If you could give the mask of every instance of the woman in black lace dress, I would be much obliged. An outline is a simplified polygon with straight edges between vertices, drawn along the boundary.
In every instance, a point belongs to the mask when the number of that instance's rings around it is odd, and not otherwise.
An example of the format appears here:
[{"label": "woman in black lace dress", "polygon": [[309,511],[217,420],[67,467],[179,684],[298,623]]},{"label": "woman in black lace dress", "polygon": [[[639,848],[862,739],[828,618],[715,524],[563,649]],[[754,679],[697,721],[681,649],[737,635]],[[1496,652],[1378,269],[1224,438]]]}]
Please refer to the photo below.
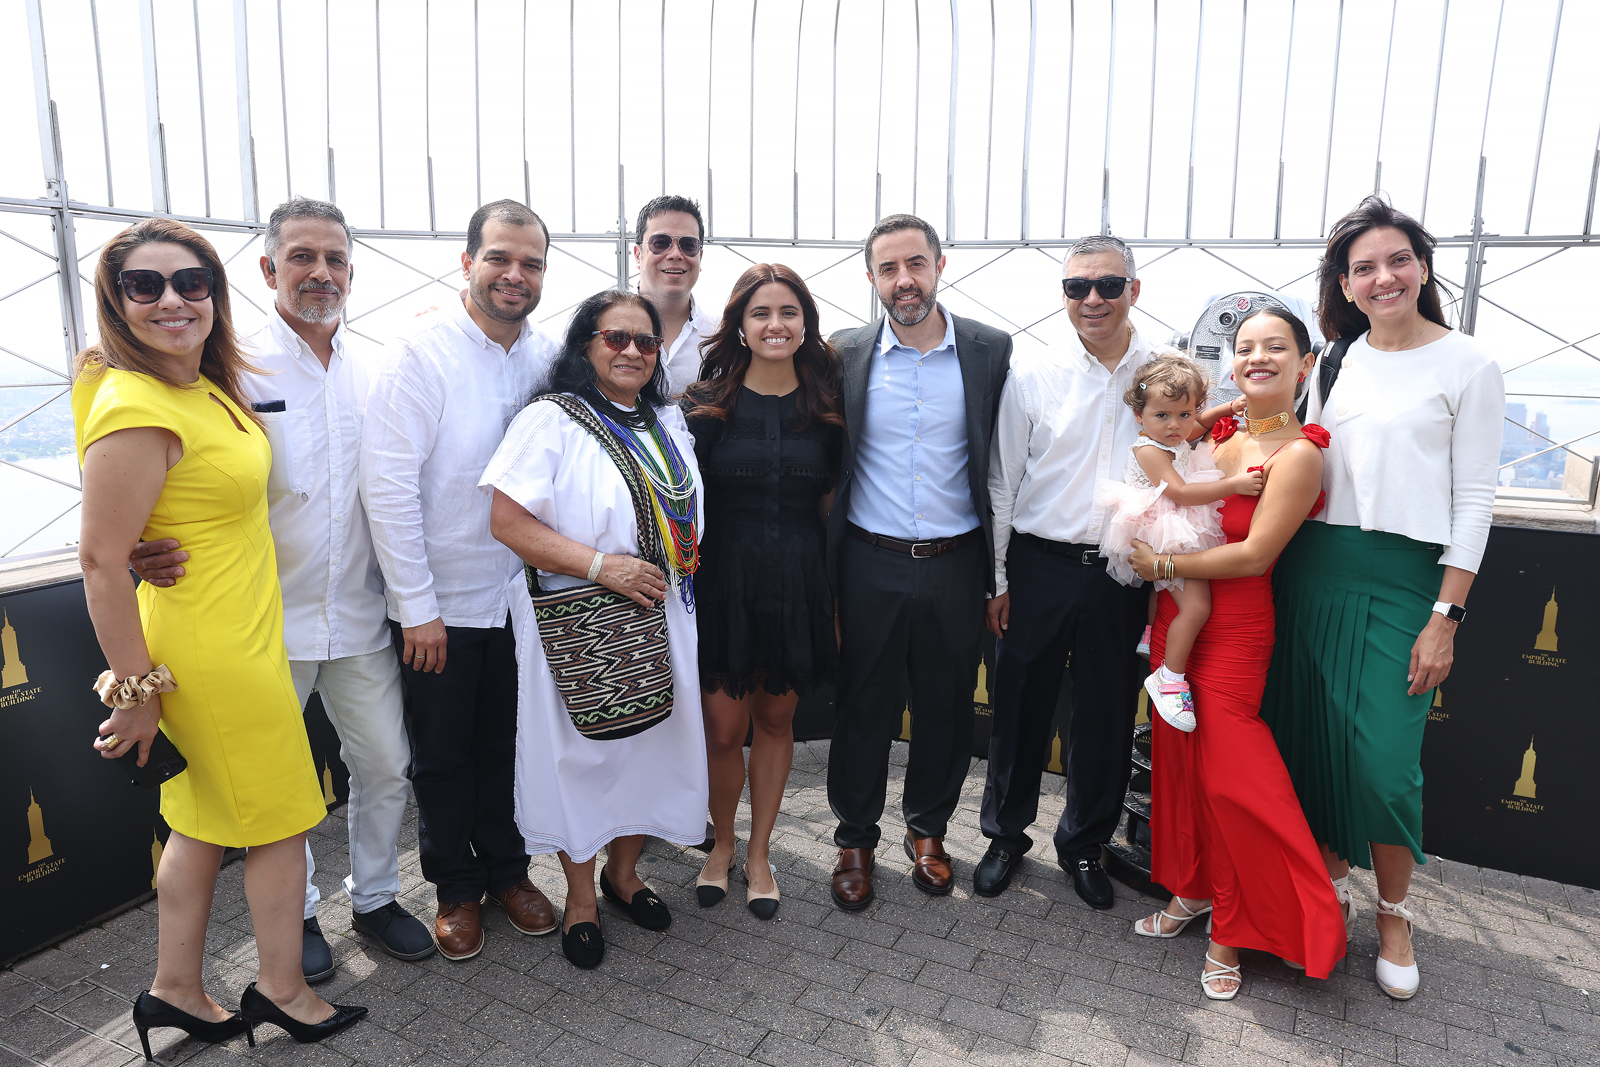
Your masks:
[{"label": "woman in black lace dress", "polygon": [[750,911],[767,920],[776,912],[779,894],[767,849],[793,758],[793,716],[799,698],[834,676],[837,654],[833,596],[826,573],[824,515],[832,498],[844,431],[836,355],[820,333],[816,304],[800,275],[780,264],[749,267],[735,285],[718,330],[703,346],[701,379],[689,387],[684,401],[704,484],[706,521],[695,582],[701,675],[715,844],[695,885],[700,905],[709,907],[725,897],[736,848],[734,819],[746,776],[743,742],[754,724],[749,766],[752,821],[745,871]]}]

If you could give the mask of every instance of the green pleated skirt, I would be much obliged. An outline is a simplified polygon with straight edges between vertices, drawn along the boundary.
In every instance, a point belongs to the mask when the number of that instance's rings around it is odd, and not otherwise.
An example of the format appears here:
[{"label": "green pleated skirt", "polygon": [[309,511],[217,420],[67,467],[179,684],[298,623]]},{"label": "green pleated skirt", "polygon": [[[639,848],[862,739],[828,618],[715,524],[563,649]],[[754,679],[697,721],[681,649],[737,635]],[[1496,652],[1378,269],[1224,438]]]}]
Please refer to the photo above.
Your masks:
[{"label": "green pleated skirt", "polygon": [[1355,865],[1371,869],[1369,842],[1408,847],[1418,863],[1423,862],[1421,748],[1432,692],[1408,697],[1410,656],[1416,638],[1428,621],[1442,581],[1441,547],[1394,534],[1308,520],[1287,546],[1275,567],[1276,641],[1260,715],[1272,730],[1315,838]]}]

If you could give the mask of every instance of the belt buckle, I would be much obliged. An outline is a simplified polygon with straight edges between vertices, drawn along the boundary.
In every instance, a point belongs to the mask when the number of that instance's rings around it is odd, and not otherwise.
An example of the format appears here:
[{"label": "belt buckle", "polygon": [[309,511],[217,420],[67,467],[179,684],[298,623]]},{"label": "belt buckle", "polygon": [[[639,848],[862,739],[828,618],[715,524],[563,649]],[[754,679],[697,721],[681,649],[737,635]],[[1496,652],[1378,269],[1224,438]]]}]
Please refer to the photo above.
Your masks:
[{"label": "belt buckle", "polygon": [[1082,552],[1080,561],[1082,565],[1095,565],[1099,557],[1098,549],[1089,549]]},{"label": "belt buckle", "polygon": [[[915,559],[928,558],[932,558],[938,554],[938,547],[936,542],[929,541],[927,542],[912,542],[910,547],[911,549],[911,557]],[[918,551],[924,549],[928,551]]]}]

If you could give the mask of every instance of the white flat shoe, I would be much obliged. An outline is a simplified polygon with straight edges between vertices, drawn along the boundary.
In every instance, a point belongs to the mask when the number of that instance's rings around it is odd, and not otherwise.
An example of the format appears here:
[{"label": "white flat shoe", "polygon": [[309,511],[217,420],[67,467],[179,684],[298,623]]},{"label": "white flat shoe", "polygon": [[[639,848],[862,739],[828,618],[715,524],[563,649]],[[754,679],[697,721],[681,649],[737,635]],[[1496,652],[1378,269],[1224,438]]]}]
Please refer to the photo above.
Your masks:
[{"label": "white flat shoe", "polygon": [[[1205,957],[1206,964],[1216,966],[1219,970],[1208,970],[1204,969],[1200,981],[1204,993],[1207,998],[1217,1001],[1228,1001],[1234,999],[1242,985],[1242,972],[1238,966],[1230,966],[1222,964],[1207,953]],[[1215,990],[1210,986],[1212,981],[1231,979],[1237,983],[1232,990],[1220,991]]]},{"label": "white flat shoe", "polygon": [[[1420,983],[1420,973],[1417,965],[1401,966],[1384,959],[1380,951],[1376,961],[1375,979],[1380,989],[1395,1000],[1409,1000],[1417,993]],[[1405,899],[1397,903],[1390,903],[1379,895],[1377,913],[1403,918],[1406,922],[1409,935],[1415,916],[1405,905]]]},{"label": "white flat shoe", "polygon": [[[1173,915],[1164,910],[1133,923],[1134,933],[1139,936],[1162,939],[1170,939],[1179,936],[1193,920],[1212,911],[1212,905],[1208,900],[1204,907],[1191,912],[1183,898],[1177,897],[1177,906],[1183,915]],[[1177,927],[1167,932],[1163,932],[1164,920],[1178,923]],[[1152,921],[1152,929],[1146,929],[1145,921]]]}]

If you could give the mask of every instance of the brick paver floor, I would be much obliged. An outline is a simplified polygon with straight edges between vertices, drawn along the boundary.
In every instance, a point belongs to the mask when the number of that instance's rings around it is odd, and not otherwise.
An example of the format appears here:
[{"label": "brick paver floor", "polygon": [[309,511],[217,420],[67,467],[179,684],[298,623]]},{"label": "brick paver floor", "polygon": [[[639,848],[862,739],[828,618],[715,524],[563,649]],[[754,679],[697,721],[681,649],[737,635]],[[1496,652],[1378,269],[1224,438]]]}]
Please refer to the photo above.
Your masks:
[{"label": "brick paver floor", "polygon": [[[557,1064],[721,1067],[726,1064],[1032,1065],[1267,1064],[1600,1064],[1600,892],[1442,861],[1421,867],[1412,890],[1423,988],[1410,1004],[1394,1004],[1374,987],[1374,887],[1363,871],[1355,879],[1361,915],[1348,957],[1327,981],[1310,980],[1264,954],[1245,953],[1245,986],[1233,1003],[1206,1002],[1197,981],[1206,940],[1198,924],[1171,942],[1135,938],[1129,924],[1156,904],[1120,886],[1114,911],[1092,912],[1074,896],[1044,834],[1009,891],[994,900],[972,895],[969,876],[984,847],[976,823],[985,765],[976,763],[946,845],[956,860],[957,886],[950,898],[928,898],[910,883],[895,818],[885,820],[875,904],[859,914],[839,912],[829,899],[832,819],[825,798],[826,743],[800,745],[773,847],[783,898],[780,921],[762,924],[742,907],[742,883],[716,909],[698,910],[691,889],[702,855],[652,841],[641,870],[674,911],[671,930],[649,934],[602,904],[609,954],[600,970],[580,973],[565,962],[556,937],[520,937],[497,908],[486,907],[486,948],[470,962],[395,962],[349,934],[348,902],[337,889],[345,868],[345,824],[337,812],[316,831],[322,920],[341,969],[319,992],[331,1000],[367,1005],[370,1018],[320,1046],[297,1046],[277,1028],[264,1027],[253,1052],[242,1041],[203,1046],[170,1029],[151,1034],[162,1062],[228,1065],[248,1059],[283,1065]],[[0,973],[0,1067],[25,1063],[117,1065],[141,1060],[128,1006],[155,971],[156,917],[153,901]],[[207,987],[223,1004],[235,1004],[254,970],[254,945],[237,862],[222,873],[208,939]],[[429,919],[434,897],[418,873],[414,813],[402,841],[404,904]],[[536,859],[532,877],[559,902],[563,883],[553,857]],[[1040,825],[1054,826],[1062,800],[1044,797]]]}]

